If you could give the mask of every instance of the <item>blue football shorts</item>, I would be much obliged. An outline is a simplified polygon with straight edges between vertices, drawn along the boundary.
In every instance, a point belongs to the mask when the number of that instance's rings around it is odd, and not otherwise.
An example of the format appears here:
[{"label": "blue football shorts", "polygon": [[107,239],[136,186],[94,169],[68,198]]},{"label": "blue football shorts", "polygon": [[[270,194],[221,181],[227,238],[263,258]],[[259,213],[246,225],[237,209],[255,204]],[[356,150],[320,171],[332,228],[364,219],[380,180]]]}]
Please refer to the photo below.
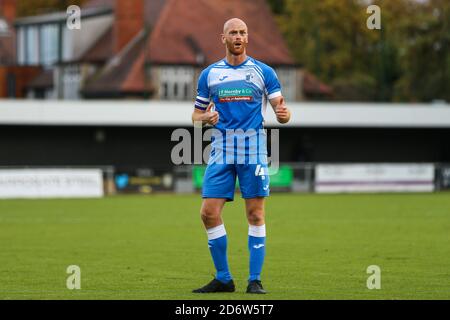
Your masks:
[{"label": "blue football shorts", "polygon": [[270,192],[269,185],[270,180],[269,178],[267,161],[264,163],[258,160],[256,164],[238,164],[214,163],[208,163],[203,180],[202,197],[205,198],[223,198],[229,201],[233,201],[236,185],[236,178],[238,178],[240,190],[243,198],[246,199],[260,197],[268,197]]}]

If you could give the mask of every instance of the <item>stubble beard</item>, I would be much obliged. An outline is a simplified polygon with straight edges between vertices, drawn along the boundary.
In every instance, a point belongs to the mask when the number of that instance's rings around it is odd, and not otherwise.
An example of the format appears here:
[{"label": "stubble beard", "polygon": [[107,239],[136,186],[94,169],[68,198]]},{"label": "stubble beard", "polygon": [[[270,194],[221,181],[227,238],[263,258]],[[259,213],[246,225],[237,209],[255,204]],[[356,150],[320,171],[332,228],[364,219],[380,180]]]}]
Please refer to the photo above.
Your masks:
[{"label": "stubble beard", "polygon": [[228,50],[231,54],[235,56],[239,56],[243,54],[245,54],[246,50],[246,44],[242,42],[241,48],[239,49],[235,49],[234,44],[231,42],[227,42],[227,46]]}]

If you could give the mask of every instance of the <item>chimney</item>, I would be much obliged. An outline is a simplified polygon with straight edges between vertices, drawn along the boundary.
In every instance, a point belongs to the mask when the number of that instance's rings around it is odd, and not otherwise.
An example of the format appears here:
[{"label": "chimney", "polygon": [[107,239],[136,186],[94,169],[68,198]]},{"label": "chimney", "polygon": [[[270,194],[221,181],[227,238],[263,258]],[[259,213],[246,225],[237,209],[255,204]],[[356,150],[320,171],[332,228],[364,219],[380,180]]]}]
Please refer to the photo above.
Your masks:
[{"label": "chimney", "polygon": [[117,53],[125,47],[144,27],[144,0],[115,0],[115,13],[114,32],[115,38],[114,49],[114,53]]},{"label": "chimney", "polygon": [[17,5],[16,0],[0,0],[0,15],[2,15],[9,23],[13,23],[16,17]]}]

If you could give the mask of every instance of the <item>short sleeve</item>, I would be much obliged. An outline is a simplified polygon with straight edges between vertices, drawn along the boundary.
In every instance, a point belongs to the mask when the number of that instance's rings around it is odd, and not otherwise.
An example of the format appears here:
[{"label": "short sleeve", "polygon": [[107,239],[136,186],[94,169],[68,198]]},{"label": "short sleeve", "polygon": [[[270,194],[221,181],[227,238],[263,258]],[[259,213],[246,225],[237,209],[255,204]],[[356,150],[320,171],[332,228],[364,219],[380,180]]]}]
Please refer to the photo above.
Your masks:
[{"label": "short sleeve", "polygon": [[276,73],[273,68],[268,67],[264,69],[264,71],[265,85],[268,98],[268,99],[272,99],[281,96],[281,86],[277,76]]},{"label": "short sleeve", "polygon": [[209,98],[210,94],[209,95],[208,77],[209,69],[204,69],[201,73],[199,77],[197,88],[197,96],[195,102],[195,108],[199,109],[200,110],[206,110],[210,100]]}]

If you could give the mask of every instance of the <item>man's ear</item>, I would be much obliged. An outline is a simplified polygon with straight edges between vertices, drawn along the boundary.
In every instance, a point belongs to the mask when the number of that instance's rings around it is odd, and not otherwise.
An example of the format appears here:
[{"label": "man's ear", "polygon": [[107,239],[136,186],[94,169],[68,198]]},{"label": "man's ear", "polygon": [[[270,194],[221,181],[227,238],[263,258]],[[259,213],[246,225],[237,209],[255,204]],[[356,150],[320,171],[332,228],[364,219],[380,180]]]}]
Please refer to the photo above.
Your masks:
[{"label": "man's ear", "polygon": [[226,43],[225,35],[223,34],[221,34],[221,39],[223,44],[227,44]]}]

